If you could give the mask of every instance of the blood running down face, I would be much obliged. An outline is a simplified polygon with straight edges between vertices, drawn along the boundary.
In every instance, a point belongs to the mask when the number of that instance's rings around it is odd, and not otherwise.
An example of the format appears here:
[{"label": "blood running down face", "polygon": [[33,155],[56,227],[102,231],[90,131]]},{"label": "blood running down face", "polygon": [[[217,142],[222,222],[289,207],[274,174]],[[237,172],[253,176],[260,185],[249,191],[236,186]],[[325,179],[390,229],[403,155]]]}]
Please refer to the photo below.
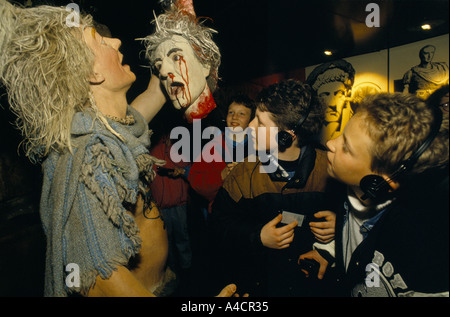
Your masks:
[{"label": "blood running down face", "polygon": [[187,40],[181,36],[175,35],[172,38],[161,43],[155,51],[153,56],[154,64],[159,73],[159,77],[164,88],[170,100],[176,109],[184,109],[186,118],[190,123],[195,119],[200,119],[204,117],[216,107],[215,103],[213,99],[206,80],[210,72],[210,68],[204,65],[200,62],[191,46]]}]

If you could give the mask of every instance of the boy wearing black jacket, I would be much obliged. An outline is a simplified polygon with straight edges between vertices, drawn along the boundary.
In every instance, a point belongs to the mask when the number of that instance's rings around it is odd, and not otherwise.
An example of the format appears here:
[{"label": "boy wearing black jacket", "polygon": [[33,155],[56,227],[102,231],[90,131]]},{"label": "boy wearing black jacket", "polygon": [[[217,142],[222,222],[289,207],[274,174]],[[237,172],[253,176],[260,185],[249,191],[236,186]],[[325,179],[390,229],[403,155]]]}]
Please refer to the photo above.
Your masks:
[{"label": "boy wearing black jacket", "polygon": [[[215,272],[212,276],[218,276],[237,284],[242,291],[254,296],[321,296],[324,282],[305,278],[297,263],[298,255],[310,250],[314,241],[325,241],[334,239],[334,214],[330,212],[317,213],[328,208],[326,195],[330,179],[327,174],[327,165],[326,152],[315,146],[314,138],[321,129],[324,113],[320,105],[316,102],[310,86],[294,80],[286,80],[273,85],[262,91],[257,99],[256,117],[248,126],[254,129],[253,137],[259,154],[271,153],[272,159],[266,160],[261,156],[255,160],[247,159],[235,167],[227,177],[214,202],[210,219],[211,239],[211,250],[217,253],[216,262],[211,266]],[[298,220],[288,219],[282,220],[286,211],[296,216]],[[313,217],[322,218],[326,222],[319,222]],[[278,134],[272,133],[275,129],[279,130]],[[274,142],[277,135],[278,142]]]},{"label": "boy wearing black jacket", "polygon": [[323,277],[327,266],[335,265],[338,296],[448,296],[449,270],[448,166],[449,150],[448,115],[442,121],[442,113],[437,106],[428,106],[413,95],[385,93],[368,97],[359,104],[354,116],[349,120],[342,135],[328,142],[328,174],[348,186],[336,210],[336,240],[328,244],[315,244],[315,250],[302,255],[299,259],[312,258],[321,264],[319,278]]}]

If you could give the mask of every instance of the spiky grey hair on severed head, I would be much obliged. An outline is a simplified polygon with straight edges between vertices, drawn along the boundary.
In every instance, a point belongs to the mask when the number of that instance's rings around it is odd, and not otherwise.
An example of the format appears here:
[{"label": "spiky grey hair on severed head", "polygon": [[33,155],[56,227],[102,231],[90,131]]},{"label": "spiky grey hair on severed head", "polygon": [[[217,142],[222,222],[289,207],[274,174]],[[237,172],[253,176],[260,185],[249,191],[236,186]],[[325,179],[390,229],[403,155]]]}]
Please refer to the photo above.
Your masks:
[{"label": "spiky grey hair on severed head", "polygon": [[174,5],[169,10],[155,18],[154,22],[156,31],[152,34],[142,39],[146,48],[146,56],[153,66],[154,60],[153,54],[159,45],[177,35],[186,39],[190,44],[192,48],[202,65],[206,65],[210,67],[210,73],[207,79],[208,87],[213,93],[217,86],[218,78],[218,71],[221,61],[221,55],[219,49],[211,37],[216,31],[203,25],[195,16],[188,14],[178,6]]},{"label": "spiky grey hair on severed head", "polygon": [[[1,16],[3,22],[4,15],[12,18],[7,25],[2,22],[0,33],[8,32],[6,43],[1,43],[1,52],[0,78],[7,90],[11,109],[17,116],[16,124],[25,137],[23,144],[27,157],[33,162],[38,162],[52,150],[60,151],[67,148],[71,149],[71,125],[73,114],[90,106],[96,108],[92,103],[91,92],[89,78],[93,70],[94,56],[84,41],[81,27],[69,27],[66,23],[66,19],[70,13],[63,7],[42,6],[24,9],[13,6],[3,0],[0,0]],[[80,26],[93,26],[92,16],[80,14]],[[6,37],[2,35],[2,42]]]}]

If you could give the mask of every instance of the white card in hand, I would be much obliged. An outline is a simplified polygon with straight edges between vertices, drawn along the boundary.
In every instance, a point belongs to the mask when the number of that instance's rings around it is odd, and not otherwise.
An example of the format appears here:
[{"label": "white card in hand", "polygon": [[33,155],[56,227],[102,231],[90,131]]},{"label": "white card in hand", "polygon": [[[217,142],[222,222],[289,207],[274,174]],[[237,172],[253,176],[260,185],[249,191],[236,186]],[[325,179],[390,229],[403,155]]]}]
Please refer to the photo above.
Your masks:
[{"label": "white card in hand", "polygon": [[305,215],[298,214],[285,211],[282,211],[282,218],[281,223],[285,224],[289,224],[293,222],[293,221],[297,221],[298,223],[298,227],[301,227],[304,219],[305,217]]}]

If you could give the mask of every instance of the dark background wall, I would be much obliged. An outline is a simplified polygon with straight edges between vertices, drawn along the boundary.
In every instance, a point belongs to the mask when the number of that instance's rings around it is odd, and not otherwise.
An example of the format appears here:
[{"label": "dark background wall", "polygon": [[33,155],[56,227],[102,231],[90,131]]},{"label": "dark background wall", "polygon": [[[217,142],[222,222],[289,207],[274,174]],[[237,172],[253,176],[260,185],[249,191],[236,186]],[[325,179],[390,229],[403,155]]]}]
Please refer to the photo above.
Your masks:
[{"label": "dark background wall", "polygon": [[0,89],[1,98],[0,104],[4,108],[0,110],[0,222],[0,296],[42,296],[45,241],[39,217],[38,208],[41,185],[41,172],[39,166],[31,164],[19,150],[21,138],[18,132],[11,123],[16,119],[7,109],[7,102],[4,94],[4,90]]}]

